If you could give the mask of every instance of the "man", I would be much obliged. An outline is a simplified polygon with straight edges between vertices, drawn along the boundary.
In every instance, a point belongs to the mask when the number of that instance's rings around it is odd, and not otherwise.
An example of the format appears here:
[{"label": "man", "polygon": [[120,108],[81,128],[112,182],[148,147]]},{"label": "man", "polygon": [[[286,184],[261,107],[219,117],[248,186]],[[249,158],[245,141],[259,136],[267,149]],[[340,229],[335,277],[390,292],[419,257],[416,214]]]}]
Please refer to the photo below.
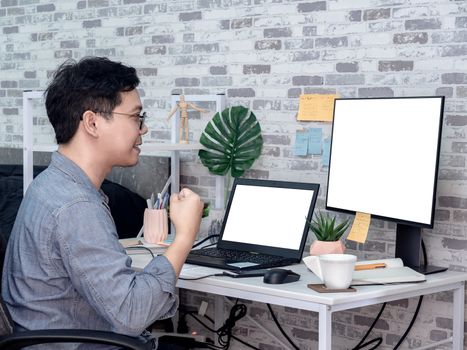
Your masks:
[{"label": "man", "polygon": [[[54,129],[59,150],[53,154],[50,166],[33,181],[22,202],[8,244],[2,283],[2,294],[19,330],[66,328],[106,330],[137,337],[155,320],[171,317],[177,309],[178,301],[175,292],[175,283],[199,228],[203,204],[195,193],[185,188],[170,198],[170,217],[176,229],[176,238],[163,256],[155,257],[140,274],[131,269],[131,261],[118,241],[116,229],[107,204],[107,199],[100,189],[103,180],[114,166],[134,166],[138,161],[143,136],[148,130],[144,123],[145,113],[141,114],[142,106],[139,94],[136,88],[139,82],[135,69],[103,58],[93,57],[76,62],[66,62],[58,69],[46,91],[46,108],[49,119]],[[57,348],[76,349],[95,348],[96,345],[63,344]]]}]

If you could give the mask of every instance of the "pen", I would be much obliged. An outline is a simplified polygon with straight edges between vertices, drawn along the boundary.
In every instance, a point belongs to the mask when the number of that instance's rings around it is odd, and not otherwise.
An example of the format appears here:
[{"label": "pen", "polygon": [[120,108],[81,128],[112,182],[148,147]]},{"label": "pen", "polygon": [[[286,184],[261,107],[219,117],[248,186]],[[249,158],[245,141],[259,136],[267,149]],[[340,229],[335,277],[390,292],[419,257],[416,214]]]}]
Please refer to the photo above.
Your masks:
[{"label": "pen", "polygon": [[157,195],[157,199],[153,207],[155,209],[160,209],[160,206],[162,202],[162,198],[161,193],[158,193]]},{"label": "pen", "polygon": [[171,182],[171,176],[169,176],[169,177],[161,192],[160,193],[162,197],[164,196],[167,191],[169,186]]},{"label": "pen", "polygon": [[381,268],[385,268],[387,264],[383,263],[374,263],[372,264],[367,264],[355,265],[354,271],[368,270]]},{"label": "pen", "polygon": [[143,225],[137,235],[136,238],[140,238],[142,236],[144,228],[144,225]]},{"label": "pen", "polygon": [[160,209],[162,209],[166,208],[168,201],[169,197],[168,193],[165,193],[164,197],[161,204]]}]

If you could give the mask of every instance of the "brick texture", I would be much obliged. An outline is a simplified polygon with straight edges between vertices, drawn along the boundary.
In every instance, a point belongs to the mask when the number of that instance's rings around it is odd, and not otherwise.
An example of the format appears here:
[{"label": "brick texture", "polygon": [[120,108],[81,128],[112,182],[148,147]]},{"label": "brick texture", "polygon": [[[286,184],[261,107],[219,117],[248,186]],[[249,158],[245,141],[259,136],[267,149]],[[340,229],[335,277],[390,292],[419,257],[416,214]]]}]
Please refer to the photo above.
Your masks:
[{"label": "brick texture", "polygon": [[[396,1],[302,0],[202,0],[190,1],[106,0],[55,1],[45,0],[0,0],[0,148],[22,147],[22,90],[44,89],[55,68],[68,58],[78,59],[90,55],[101,55],[135,66],[141,79],[140,91],[150,130],[144,142],[170,141],[170,127],[165,119],[171,108],[170,94],[225,94],[229,105],[244,105],[252,109],[260,122],[264,140],[262,155],[244,175],[253,178],[318,182],[324,189],[318,198],[317,209],[323,209],[328,168],[321,165],[321,156],[295,157],[293,151],[296,129],[322,127],[325,138],[331,134],[331,123],[297,123],[298,97],[304,93],[330,93],[345,97],[372,97],[444,95],[446,99],[434,229],[423,232],[431,264],[466,270],[467,230],[467,8],[465,1],[439,0]],[[425,299],[418,319],[402,348],[412,348],[450,336],[452,325],[450,310],[452,295],[438,294]],[[333,350],[343,350],[357,344],[377,313],[376,307],[334,313],[333,318]],[[346,243],[348,251],[362,259],[393,257],[395,224],[373,219],[366,244]],[[276,307],[286,332],[305,350],[316,349],[318,322],[314,313]],[[401,329],[406,329],[417,303],[410,299],[391,303],[376,326],[384,340],[379,349],[389,350],[397,343]],[[215,181],[201,164],[195,152],[182,152],[181,183],[195,188],[206,201],[214,203]],[[279,349],[278,344],[245,319],[237,322],[237,334],[261,349]],[[196,141],[215,111],[213,105],[199,103],[208,113],[190,112],[190,138]],[[38,141],[54,139],[42,106],[35,106],[35,134]],[[250,315],[273,333],[278,333],[265,305],[249,302]],[[212,210],[212,218],[203,220],[201,235],[218,232],[222,210]],[[192,292],[183,294],[182,303],[195,306],[205,299],[213,303],[212,296]],[[212,336],[199,325],[189,323],[194,330]],[[234,349],[248,349],[236,341]],[[307,250],[313,239],[310,234]]]}]

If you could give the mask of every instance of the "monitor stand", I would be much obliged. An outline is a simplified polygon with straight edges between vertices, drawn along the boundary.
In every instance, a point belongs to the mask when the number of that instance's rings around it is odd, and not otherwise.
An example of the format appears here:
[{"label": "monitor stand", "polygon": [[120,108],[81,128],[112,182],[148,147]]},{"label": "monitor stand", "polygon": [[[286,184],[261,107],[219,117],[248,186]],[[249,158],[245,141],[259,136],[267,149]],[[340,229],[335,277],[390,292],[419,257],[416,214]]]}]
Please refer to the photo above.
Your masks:
[{"label": "monitor stand", "polygon": [[413,269],[418,272],[426,275],[446,271],[448,268],[420,264],[421,240],[421,227],[402,224],[397,224],[396,233],[396,239],[395,258],[401,258],[405,265]]}]

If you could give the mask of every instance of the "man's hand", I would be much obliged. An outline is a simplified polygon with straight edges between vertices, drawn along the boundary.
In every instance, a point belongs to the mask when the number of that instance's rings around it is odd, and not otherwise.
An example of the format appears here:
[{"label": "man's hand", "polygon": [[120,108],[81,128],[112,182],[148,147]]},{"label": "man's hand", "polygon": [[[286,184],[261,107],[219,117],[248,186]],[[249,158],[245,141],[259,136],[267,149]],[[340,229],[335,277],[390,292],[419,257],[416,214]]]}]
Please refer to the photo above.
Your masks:
[{"label": "man's hand", "polygon": [[170,217],[175,227],[177,237],[182,236],[187,240],[193,242],[199,229],[203,208],[203,203],[198,195],[192,191],[184,187],[178,194],[172,194],[170,201]]},{"label": "man's hand", "polygon": [[203,203],[198,195],[192,191],[184,187],[178,194],[172,194],[170,201],[170,218],[175,227],[175,238],[173,242],[167,250],[165,255],[172,265],[177,276],[177,278],[185,261],[186,257],[191,249],[197,233],[198,233],[203,209]]}]

